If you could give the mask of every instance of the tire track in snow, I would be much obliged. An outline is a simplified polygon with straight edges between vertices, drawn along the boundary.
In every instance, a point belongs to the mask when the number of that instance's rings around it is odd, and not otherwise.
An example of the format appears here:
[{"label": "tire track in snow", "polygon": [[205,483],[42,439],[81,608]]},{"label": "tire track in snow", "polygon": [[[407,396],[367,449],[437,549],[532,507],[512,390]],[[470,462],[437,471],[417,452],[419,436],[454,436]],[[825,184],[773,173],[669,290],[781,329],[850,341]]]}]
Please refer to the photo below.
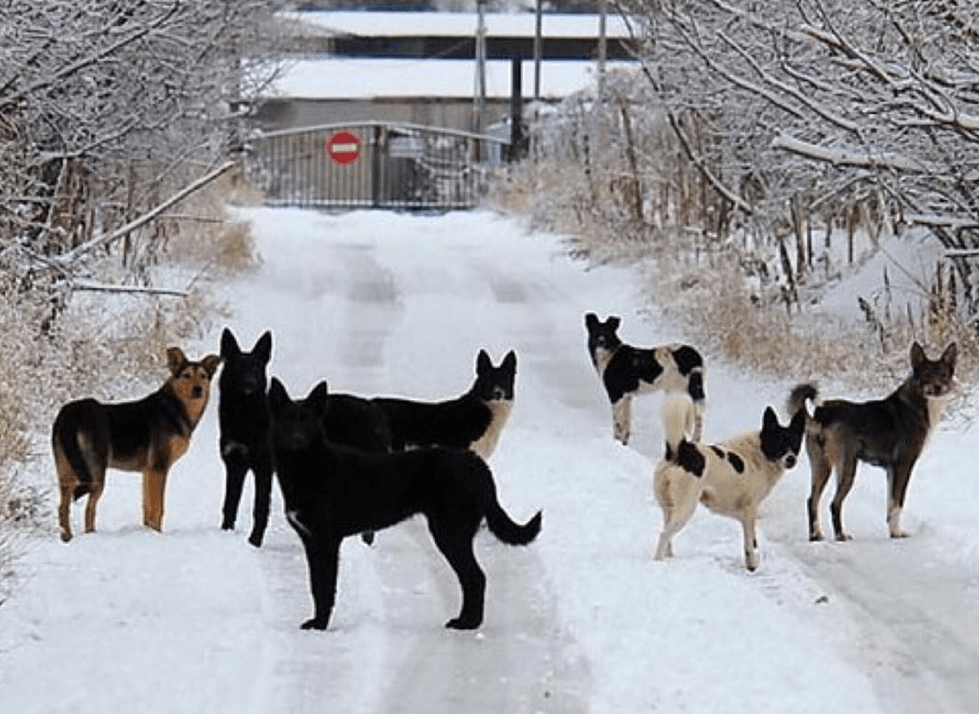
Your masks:
[{"label": "tire track in snow", "polygon": [[803,566],[805,573],[844,599],[857,634],[851,653],[869,673],[881,700],[894,714],[972,714],[979,706],[979,586],[963,574],[929,556],[926,536],[914,540],[873,540],[812,544],[795,540],[781,543]]},{"label": "tire track in snow", "polygon": [[[337,604],[327,632],[299,632],[298,625],[310,612],[306,565],[298,539],[282,522],[271,529],[259,556],[267,592],[266,614],[275,632],[268,697],[272,711],[295,714],[333,709],[338,711],[511,712],[553,711],[571,714],[587,711],[590,683],[587,663],[561,622],[542,564],[531,548],[510,548],[482,532],[477,538],[478,557],[488,576],[486,618],[478,633],[447,631],[442,624],[458,611],[460,592],[455,576],[433,544],[422,517],[379,533],[376,545],[369,549],[348,538],[342,551]],[[366,393],[407,357],[391,351],[405,348],[399,337],[415,340],[406,347],[417,350],[418,335],[398,335],[410,306],[400,291],[397,265],[386,269],[369,246],[335,236],[318,247],[317,260],[331,266],[328,290],[315,294],[315,304],[296,312],[292,320],[314,320],[318,328],[304,347],[322,354],[323,375],[306,375],[306,381],[325,376],[331,384],[352,384]],[[515,310],[525,310],[526,289],[518,280],[500,282],[498,270],[489,270],[486,256],[462,252],[456,265],[466,278],[453,277],[468,290],[483,292]],[[286,324],[279,331],[301,335],[302,329]],[[481,325],[478,333],[493,335],[493,325]],[[405,391],[413,388],[407,375],[400,375]],[[465,342],[471,323],[455,341]],[[519,521],[531,514],[514,514]]]}]

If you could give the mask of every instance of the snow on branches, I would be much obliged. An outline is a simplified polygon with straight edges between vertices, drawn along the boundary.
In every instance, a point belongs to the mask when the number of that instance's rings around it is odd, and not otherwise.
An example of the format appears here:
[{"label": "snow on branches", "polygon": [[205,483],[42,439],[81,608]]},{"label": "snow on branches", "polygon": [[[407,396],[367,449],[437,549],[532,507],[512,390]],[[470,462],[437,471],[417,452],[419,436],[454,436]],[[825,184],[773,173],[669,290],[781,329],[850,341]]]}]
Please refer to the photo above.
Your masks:
[{"label": "snow on branches", "polygon": [[765,199],[753,206],[759,217],[781,222],[787,207],[801,195],[813,206],[840,203],[872,194],[880,196],[894,224],[913,224],[917,215],[929,217],[923,224],[944,243],[963,281],[966,308],[972,318],[979,314],[979,265],[964,252],[979,247],[979,6],[966,0],[920,0],[913,2],[880,2],[876,0],[773,0],[743,4],[727,0],[623,0],[618,3],[635,27],[647,78],[671,116],[694,116],[710,131],[709,157],[690,157],[713,168],[713,179],[735,194],[744,176],[761,176]]}]

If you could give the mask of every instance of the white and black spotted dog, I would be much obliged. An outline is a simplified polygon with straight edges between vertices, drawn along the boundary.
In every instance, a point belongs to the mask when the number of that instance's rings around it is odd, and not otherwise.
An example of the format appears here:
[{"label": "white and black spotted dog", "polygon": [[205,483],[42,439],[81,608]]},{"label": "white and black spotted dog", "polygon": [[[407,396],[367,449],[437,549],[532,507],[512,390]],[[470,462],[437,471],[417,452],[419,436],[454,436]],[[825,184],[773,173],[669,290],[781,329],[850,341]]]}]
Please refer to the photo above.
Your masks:
[{"label": "white and black spotted dog", "polygon": [[590,357],[604,385],[612,406],[615,439],[626,445],[630,436],[631,402],[634,395],[660,390],[667,392],[681,391],[687,393],[693,403],[692,424],[691,430],[694,441],[699,441],[702,436],[705,401],[704,380],[705,366],[701,354],[690,345],[675,343],[649,348],[636,347],[623,343],[616,333],[622,319],[617,316],[610,316],[603,322],[592,312],[585,314],[585,324],[588,334],[587,346]]},{"label": "white and black spotted dog", "polygon": [[692,406],[687,395],[678,394],[668,397],[664,404],[665,452],[654,471],[654,494],[663,512],[663,526],[658,542],[655,556],[657,560],[673,556],[672,539],[689,522],[699,502],[714,513],[738,520],[743,528],[745,564],[749,571],[755,571],[759,563],[756,522],[761,504],[786,471],[796,465],[806,427],[806,411],[800,408],[786,427],[782,427],[772,407],[765,409],[761,429],[711,445],[695,443],[686,439],[686,426]]}]

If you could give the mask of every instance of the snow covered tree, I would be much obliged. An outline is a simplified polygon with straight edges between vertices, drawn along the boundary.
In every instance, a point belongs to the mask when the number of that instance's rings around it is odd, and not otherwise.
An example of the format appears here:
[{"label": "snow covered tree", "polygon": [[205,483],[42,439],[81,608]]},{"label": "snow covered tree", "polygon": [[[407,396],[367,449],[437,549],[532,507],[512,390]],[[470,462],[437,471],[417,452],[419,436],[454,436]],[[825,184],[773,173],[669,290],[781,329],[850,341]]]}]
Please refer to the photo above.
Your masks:
[{"label": "snow covered tree", "polygon": [[247,112],[250,99],[269,74],[270,20],[275,3],[264,0],[96,0],[80,3],[63,0],[11,0],[0,5],[0,270],[23,289],[37,284],[27,277],[51,270],[52,258],[121,224],[163,200],[166,195],[210,169],[240,141],[238,124]]},{"label": "snow covered tree", "polygon": [[972,321],[979,319],[979,85],[979,6],[968,0],[767,0],[763,2],[735,2],[727,0],[622,0],[616,4],[634,23],[648,80],[689,157],[722,200],[774,231],[791,224],[794,210],[813,216],[837,206],[869,202],[896,225],[927,226],[947,249],[961,283],[962,306]]}]

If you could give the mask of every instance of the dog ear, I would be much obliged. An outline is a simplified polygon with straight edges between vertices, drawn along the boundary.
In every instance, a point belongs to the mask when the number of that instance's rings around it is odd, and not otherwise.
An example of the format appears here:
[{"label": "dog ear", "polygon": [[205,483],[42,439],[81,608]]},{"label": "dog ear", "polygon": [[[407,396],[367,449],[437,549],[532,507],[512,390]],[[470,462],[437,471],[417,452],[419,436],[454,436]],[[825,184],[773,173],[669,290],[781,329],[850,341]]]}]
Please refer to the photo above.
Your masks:
[{"label": "dog ear", "polygon": [[273,413],[278,413],[285,406],[291,402],[291,401],[284,387],[277,377],[272,377],[269,390],[269,403]]},{"label": "dog ear", "polygon": [[916,369],[925,362],[927,358],[923,348],[918,341],[914,341],[910,349],[909,357],[913,369]]},{"label": "dog ear", "polygon": [[599,322],[598,318],[596,314],[592,312],[585,313],[585,323],[586,327],[590,330],[595,328]]},{"label": "dog ear", "polygon": [[792,418],[789,428],[794,434],[802,435],[805,431],[807,419],[807,413],[804,407],[796,411],[796,412]]},{"label": "dog ear", "polygon": [[328,388],[326,380],[322,380],[315,386],[305,400],[305,404],[317,417],[321,417],[326,412],[328,401]]},{"label": "dog ear", "polygon": [[220,346],[220,354],[225,358],[238,355],[241,351],[237,341],[230,329],[226,327],[222,332]]},{"label": "dog ear", "polygon": [[171,347],[167,349],[168,367],[172,375],[177,375],[186,364],[188,361],[182,349],[178,347]]},{"label": "dog ear", "polygon": [[517,360],[515,351],[511,349],[506,355],[501,365],[501,367],[510,372],[516,372]]},{"label": "dog ear", "polygon": [[613,331],[617,330],[621,323],[621,317],[613,315],[607,319],[606,323]]},{"label": "dog ear", "polygon": [[488,354],[484,349],[481,348],[477,356],[477,362],[476,364],[477,374],[481,374],[492,369],[493,366],[490,358]]},{"label": "dog ear", "polygon": [[957,344],[953,341],[944,351],[940,359],[944,363],[954,370],[957,357]]},{"label": "dog ear", "polygon": [[767,431],[780,426],[777,416],[774,410],[770,405],[765,410],[763,417],[763,431]]},{"label": "dog ear", "polygon": [[271,332],[267,330],[260,337],[253,348],[252,352],[264,362],[262,363],[268,363],[271,357],[272,343],[272,337]]},{"label": "dog ear", "polygon": [[213,377],[223,359],[221,356],[210,354],[203,358],[201,363],[209,379]]}]

